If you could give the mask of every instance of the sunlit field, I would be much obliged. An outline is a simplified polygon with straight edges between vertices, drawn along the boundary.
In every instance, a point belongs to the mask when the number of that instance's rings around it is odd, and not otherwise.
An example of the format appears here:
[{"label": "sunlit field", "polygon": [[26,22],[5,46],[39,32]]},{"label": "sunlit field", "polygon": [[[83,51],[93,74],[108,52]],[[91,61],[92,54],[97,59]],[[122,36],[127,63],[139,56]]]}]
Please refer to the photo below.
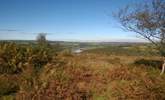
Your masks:
[{"label": "sunlit field", "polygon": [[140,44],[113,46],[108,46],[103,45],[102,47],[85,50],[80,53],[74,53],[70,49],[63,48],[59,45],[54,45],[24,44],[20,44],[14,43],[6,42],[0,44],[0,63],[1,67],[0,72],[0,96],[2,100],[68,100],[133,100],[161,100],[165,99],[165,75],[159,76],[162,62],[161,63],[161,58],[157,56],[157,52],[153,49],[152,53],[154,56],[148,53],[145,53],[148,48],[146,47],[151,45],[149,44]]}]

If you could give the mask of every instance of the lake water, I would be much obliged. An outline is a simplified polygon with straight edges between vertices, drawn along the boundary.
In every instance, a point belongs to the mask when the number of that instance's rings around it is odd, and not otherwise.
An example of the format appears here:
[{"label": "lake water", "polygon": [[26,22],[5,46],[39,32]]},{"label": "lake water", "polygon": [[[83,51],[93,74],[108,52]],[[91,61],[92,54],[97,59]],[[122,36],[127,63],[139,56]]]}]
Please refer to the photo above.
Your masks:
[{"label": "lake water", "polygon": [[73,50],[73,53],[80,53],[84,50],[80,49],[77,49]]}]

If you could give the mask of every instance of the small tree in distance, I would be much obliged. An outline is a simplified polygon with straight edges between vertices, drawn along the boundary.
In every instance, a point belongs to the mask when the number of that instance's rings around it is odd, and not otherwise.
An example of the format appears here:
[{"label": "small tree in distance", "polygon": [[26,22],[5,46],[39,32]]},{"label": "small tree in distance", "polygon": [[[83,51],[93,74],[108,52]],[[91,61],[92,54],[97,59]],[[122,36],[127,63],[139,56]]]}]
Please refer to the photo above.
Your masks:
[{"label": "small tree in distance", "polygon": [[47,43],[46,37],[46,33],[39,33],[36,39],[37,43],[40,45],[46,45]]},{"label": "small tree in distance", "polygon": [[124,9],[120,9],[116,14],[115,12],[115,18],[117,18],[117,19],[121,25],[123,29],[134,32],[138,34],[149,41],[153,44],[154,44],[157,50],[159,50],[160,54],[163,58],[164,59],[164,63],[162,67],[162,71],[161,74],[163,74],[165,69],[165,0],[149,0],[148,3],[144,3],[144,2],[138,5],[139,4],[128,6],[127,5]]}]

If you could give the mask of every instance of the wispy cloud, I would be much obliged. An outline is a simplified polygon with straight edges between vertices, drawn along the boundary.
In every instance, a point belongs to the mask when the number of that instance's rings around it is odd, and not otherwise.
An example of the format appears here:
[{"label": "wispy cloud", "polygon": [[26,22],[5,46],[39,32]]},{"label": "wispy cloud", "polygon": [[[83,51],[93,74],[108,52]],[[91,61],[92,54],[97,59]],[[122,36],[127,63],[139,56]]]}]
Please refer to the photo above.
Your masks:
[{"label": "wispy cloud", "polygon": [[40,33],[43,33],[47,35],[58,34],[56,33],[41,32],[29,32],[15,29],[0,29],[0,34],[18,34],[16,35],[21,34],[27,34],[36,35]]},{"label": "wispy cloud", "polygon": [[4,31],[11,32],[16,32],[21,30],[13,29],[0,29],[0,31]]}]

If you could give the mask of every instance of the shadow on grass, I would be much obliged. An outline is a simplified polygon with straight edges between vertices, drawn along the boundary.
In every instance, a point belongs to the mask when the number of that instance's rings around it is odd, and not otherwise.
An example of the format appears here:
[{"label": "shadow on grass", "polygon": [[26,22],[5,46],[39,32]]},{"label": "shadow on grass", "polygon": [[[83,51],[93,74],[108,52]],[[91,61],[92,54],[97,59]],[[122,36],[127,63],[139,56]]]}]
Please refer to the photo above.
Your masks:
[{"label": "shadow on grass", "polygon": [[141,59],[137,60],[133,63],[136,65],[143,65],[147,67],[157,68],[161,69],[163,62],[159,60],[150,60],[144,59]]}]

